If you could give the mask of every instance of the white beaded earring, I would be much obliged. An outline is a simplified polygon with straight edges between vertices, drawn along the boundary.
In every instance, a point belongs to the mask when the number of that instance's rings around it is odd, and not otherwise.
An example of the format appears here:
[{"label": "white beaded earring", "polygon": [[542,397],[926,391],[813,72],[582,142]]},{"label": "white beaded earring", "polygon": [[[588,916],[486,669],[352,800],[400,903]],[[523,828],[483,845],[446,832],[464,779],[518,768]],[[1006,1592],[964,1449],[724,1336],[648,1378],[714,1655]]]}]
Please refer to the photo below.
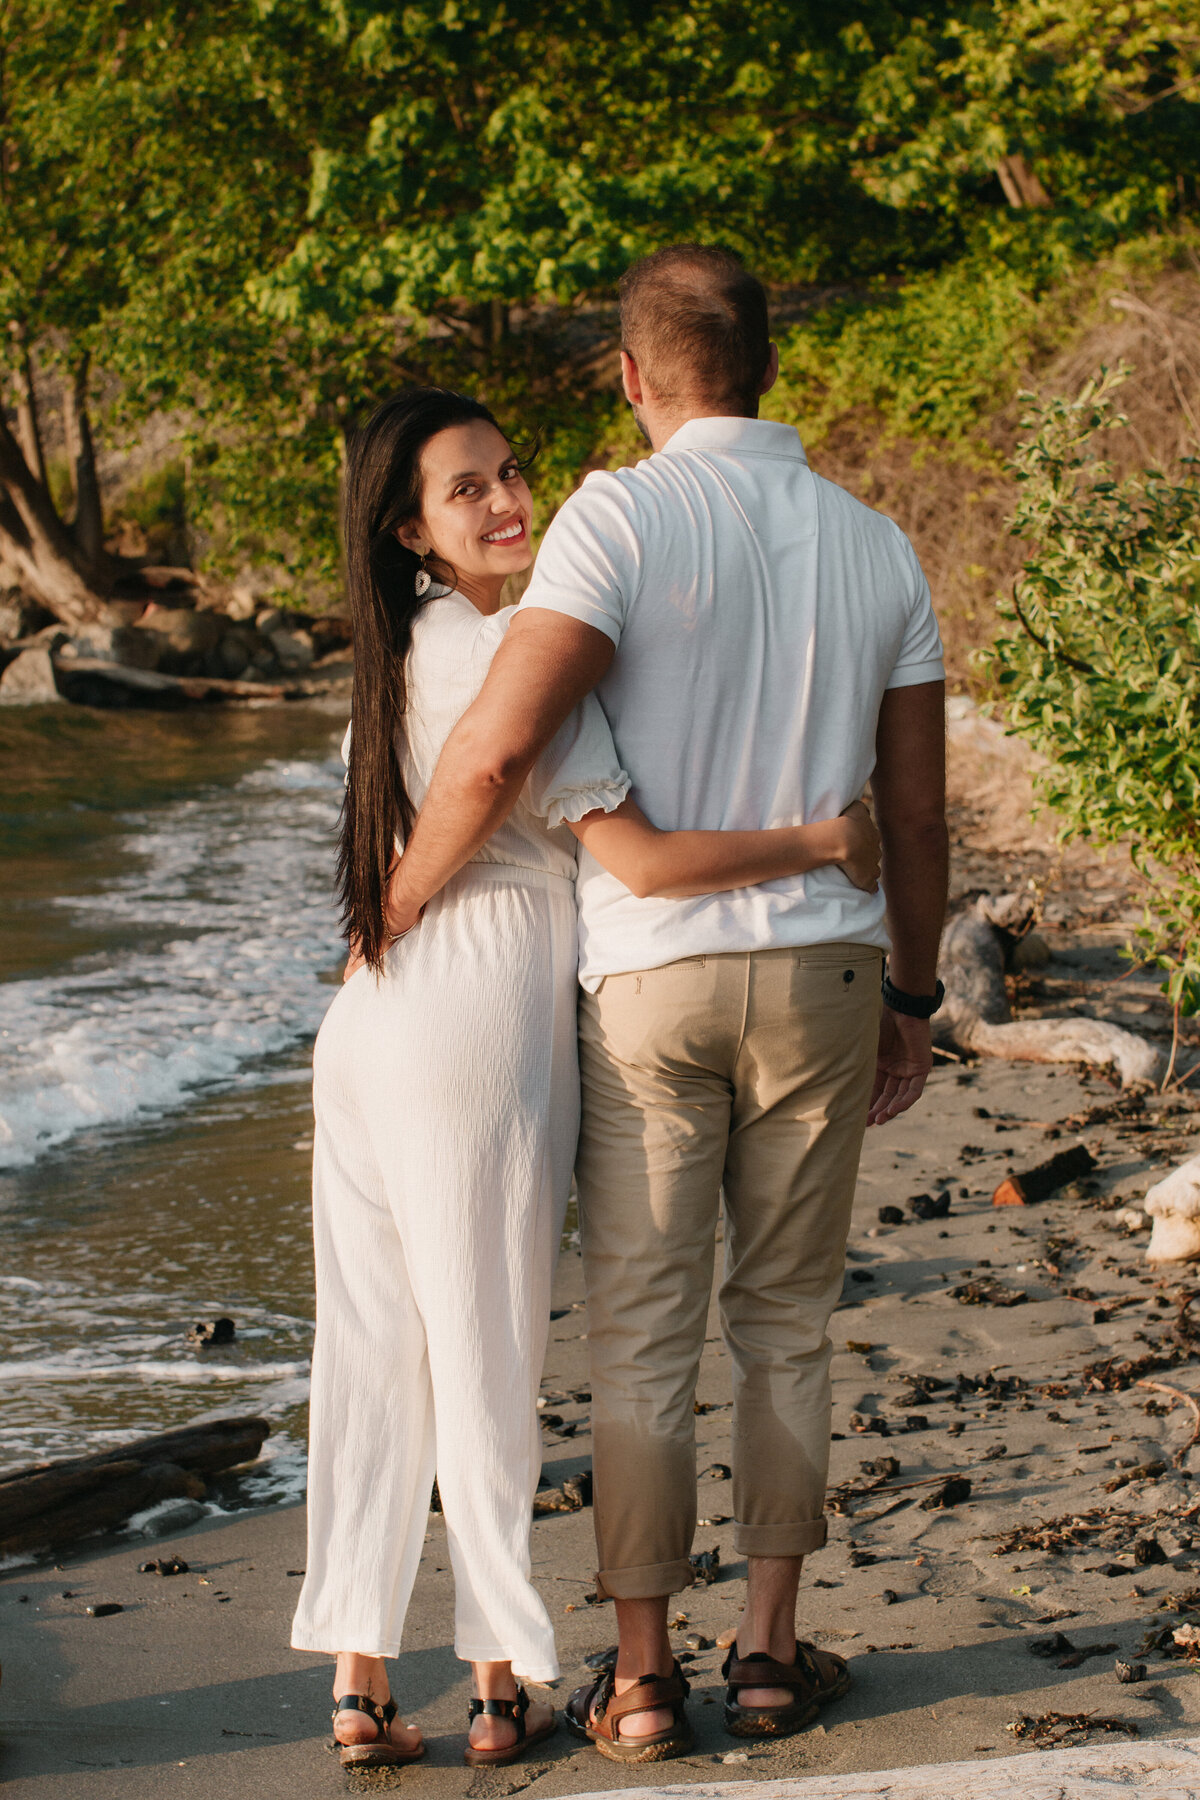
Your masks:
[{"label": "white beaded earring", "polygon": [[432,579],[425,565],[425,555],[421,556],[421,566],[415,578],[415,593],[418,598],[424,597],[432,585]]}]

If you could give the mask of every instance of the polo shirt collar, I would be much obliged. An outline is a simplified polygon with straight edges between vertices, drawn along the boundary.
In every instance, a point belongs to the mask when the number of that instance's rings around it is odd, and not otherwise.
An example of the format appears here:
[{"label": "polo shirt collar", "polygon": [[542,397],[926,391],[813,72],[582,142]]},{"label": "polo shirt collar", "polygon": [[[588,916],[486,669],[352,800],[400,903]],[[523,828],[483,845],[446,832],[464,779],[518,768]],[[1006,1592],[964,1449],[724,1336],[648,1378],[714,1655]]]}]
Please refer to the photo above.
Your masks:
[{"label": "polo shirt collar", "polygon": [[784,458],[805,463],[806,455],[798,433],[793,426],[765,420],[724,416],[695,418],[682,425],[661,449],[660,454],[704,449]]}]

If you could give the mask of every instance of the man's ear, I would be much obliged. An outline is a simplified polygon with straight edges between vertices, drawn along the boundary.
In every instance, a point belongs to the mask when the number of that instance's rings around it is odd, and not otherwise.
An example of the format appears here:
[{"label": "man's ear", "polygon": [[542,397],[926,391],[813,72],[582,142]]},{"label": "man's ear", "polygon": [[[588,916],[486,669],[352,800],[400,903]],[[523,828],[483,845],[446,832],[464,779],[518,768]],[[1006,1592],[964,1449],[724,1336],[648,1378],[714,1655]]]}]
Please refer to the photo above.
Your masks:
[{"label": "man's ear", "polygon": [[775,384],[779,373],[780,361],[778,345],[772,341],[770,345],[767,366],[759,391],[760,395],[767,393]]},{"label": "man's ear", "polygon": [[644,398],[642,380],[638,367],[632,356],[623,348],[620,353],[623,387],[626,398],[631,405],[642,405]]}]

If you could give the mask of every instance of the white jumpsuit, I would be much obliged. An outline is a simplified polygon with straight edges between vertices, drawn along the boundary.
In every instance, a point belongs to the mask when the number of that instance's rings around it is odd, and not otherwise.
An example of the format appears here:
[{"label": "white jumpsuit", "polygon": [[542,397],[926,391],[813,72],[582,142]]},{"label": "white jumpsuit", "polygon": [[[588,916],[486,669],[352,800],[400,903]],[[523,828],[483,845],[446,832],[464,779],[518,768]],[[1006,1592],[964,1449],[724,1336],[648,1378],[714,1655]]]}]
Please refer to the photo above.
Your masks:
[{"label": "white jumpsuit", "polygon": [[[575,840],[561,821],[618,805],[629,789],[598,702],[589,696],[540,759],[512,816],[430,905],[418,927],[388,952],[383,978],[361,968],[334,999],[316,1041],[314,1187],[317,1318],[311,1394],[307,1572],[293,1627],[294,1648],[395,1656],[422,1549],[436,1472],[456,1587],[455,1653],[468,1661],[511,1661],[518,1676],[543,1682],[558,1675],[552,1623],[530,1579],[529,1521],[542,1458],[536,1404],[548,1327],[551,1281],[575,1153],[577,1125]],[[434,598],[417,618],[409,660],[406,783],[419,804],[447,735],[480,689],[508,616],[483,617],[461,594]]]}]

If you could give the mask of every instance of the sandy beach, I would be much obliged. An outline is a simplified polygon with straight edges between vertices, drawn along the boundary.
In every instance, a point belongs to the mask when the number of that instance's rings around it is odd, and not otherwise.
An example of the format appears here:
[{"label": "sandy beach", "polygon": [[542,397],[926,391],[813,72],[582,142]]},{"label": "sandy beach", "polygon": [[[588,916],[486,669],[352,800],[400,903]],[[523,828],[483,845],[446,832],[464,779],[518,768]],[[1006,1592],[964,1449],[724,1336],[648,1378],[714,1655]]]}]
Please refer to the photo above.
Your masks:
[{"label": "sandy beach", "polygon": [[[701,1518],[696,1551],[722,1551],[719,1579],[679,1597],[675,1634],[692,1683],[697,1750],[668,1771],[673,1783],[777,1779],[1038,1751],[1021,1719],[1088,1713],[1115,1723],[1090,1743],[1185,1736],[1200,1723],[1200,1688],[1191,1665],[1143,1650],[1144,1640],[1200,1605],[1200,1489],[1171,1460],[1195,1421],[1168,1397],[1086,1369],[1156,1353],[1169,1361],[1181,1272],[1155,1278],[1144,1269],[1145,1237],[1116,1224],[1112,1203],[1144,1192],[1150,1169],[1189,1153],[1197,1114],[1120,1103],[1109,1084],[1068,1069],[987,1063],[939,1066],[923,1108],[867,1138],[843,1305],[833,1320],[835,1402],[830,1545],[807,1564],[802,1613],[814,1639],[852,1658],[854,1690],[813,1729],[776,1747],[735,1742],[721,1728],[718,1635],[738,1618],[745,1570],[731,1554],[727,1520],[728,1378],[714,1314],[700,1387]],[[305,1554],[302,1507],[240,1512],[156,1541],[125,1537],[6,1575],[1,1584],[3,1766],[14,1797],[56,1799],[342,1792],[347,1779],[326,1746],[329,1664],[287,1649],[289,1619]],[[514,1769],[473,1773],[460,1764],[467,1681],[448,1648],[451,1590],[442,1521],[433,1515],[406,1646],[393,1668],[394,1691],[431,1743],[425,1766],[357,1782],[469,1797],[513,1793],[535,1782],[546,1795],[662,1783],[664,1769],[621,1770],[562,1734]],[[614,1642],[612,1608],[588,1603],[593,1563],[590,1511],[543,1516],[534,1523],[534,1570],[558,1620],[565,1692],[587,1675],[584,1659]],[[589,1465],[585,1324],[577,1252],[563,1255],[545,1381],[545,1479],[553,1487]],[[1048,1123],[1061,1144],[1085,1142],[1100,1164],[1092,1181],[1037,1206],[994,1210],[990,1195],[1002,1176],[1046,1157]],[[1055,934],[1060,954],[1106,961],[1113,933]],[[981,1279],[1026,1296],[1018,1307],[963,1303],[954,1291]],[[946,1510],[925,1509],[941,1477],[968,1477],[971,1498]],[[949,1217],[915,1219],[906,1201],[950,1189]],[[176,1552],[190,1569],[169,1579],[137,1573],[141,1560]],[[1127,1687],[1114,1676],[1116,1658],[1148,1662],[1147,1679]],[[877,1212],[889,1204],[906,1212],[904,1225],[880,1226]],[[1069,1641],[1049,1656],[1032,1653],[1057,1631]],[[125,1610],[97,1619],[85,1609],[108,1601]],[[1082,1522],[1039,1535],[1039,1521]],[[1080,961],[1050,965],[1076,978]]]}]

